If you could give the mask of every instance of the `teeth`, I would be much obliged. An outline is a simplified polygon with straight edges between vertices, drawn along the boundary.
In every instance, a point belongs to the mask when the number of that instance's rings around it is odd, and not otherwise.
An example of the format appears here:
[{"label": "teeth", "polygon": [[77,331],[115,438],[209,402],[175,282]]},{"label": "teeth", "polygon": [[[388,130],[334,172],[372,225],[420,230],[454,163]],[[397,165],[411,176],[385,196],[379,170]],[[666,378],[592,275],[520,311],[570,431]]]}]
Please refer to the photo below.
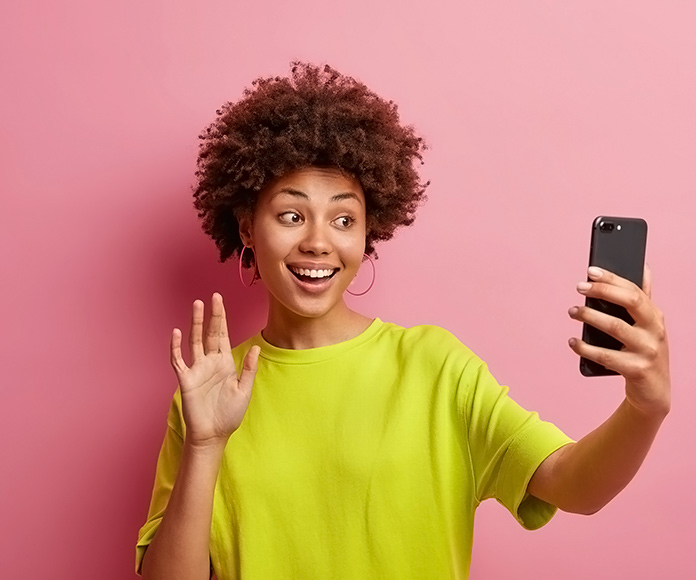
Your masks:
[{"label": "teeth", "polygon": [[299,268],[291,267],[291,270],[296,273],[303,276],[309,276],[312,278],[322,278],[327,277],[333,274],[334,270],[332,269],[328,269],[314,270]]}]

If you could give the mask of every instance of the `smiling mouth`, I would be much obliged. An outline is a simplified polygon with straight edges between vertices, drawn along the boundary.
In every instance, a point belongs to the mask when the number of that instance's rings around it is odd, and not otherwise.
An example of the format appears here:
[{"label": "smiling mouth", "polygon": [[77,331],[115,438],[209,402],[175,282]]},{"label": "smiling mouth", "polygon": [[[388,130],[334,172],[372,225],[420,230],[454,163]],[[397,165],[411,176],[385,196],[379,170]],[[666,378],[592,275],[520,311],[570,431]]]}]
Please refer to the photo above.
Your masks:
[{"label": "smiling mouth", "polygon": [[337,273],[339,269],[324,269],[312,270],[288,266],[288,268],[295,277],[302,282],[309,283],[319,284],[332,278]]}]

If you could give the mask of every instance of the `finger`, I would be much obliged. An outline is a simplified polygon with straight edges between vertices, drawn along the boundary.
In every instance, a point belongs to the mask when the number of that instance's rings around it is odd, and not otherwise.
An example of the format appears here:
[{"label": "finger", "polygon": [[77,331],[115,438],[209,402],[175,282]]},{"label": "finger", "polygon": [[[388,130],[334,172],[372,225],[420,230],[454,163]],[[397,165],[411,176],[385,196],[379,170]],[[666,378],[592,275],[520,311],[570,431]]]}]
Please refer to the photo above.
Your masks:
[{"label": "finger", "polygon": [[224,303],[221,296],[220,303],[222,312],[221,313],[220,340],[220,350],[223,352],[231,352],[232,349],[229,337],[228,331],[228,327],[226,319],[226,312],[224,307]]},{"label": "finger", "polygon": [[[628,288],[635,287],[639,287],[629,280],[619,276],[608,270],[599,268],[595,266],[588,268],[588,276],[591,280],[609,283]],[[650,298],[651,296],[651,271],[649,265],[645,263],[642,283],[641,288],[646,295]]]},{"label": "finger", "polygon": [[616,274],[608,270],[594,266],[588,267],[588,278],[592,281],[600,281],[603,283],[609,284],[628,289],[636,288],[641,289],[631,281]]},{"label": "finger", "polygon": [[181,350],[182,334],[178,328],[173,329],[173,330],[170,342],[170,362],[178,376],[188,370],[188,368],[183,359]]},{"label": "finger", "polygon": [[627,310],[636,323],[643,326],[650,325],[654,319],[654,309],[650,300],[644,292],[634,284],[624,279],[619,279],[631,285],[617,285],[612,283],[604,282],[606,270],[602,272],[602,282],[582,282],[578,284],[577,289],[579,293],[589,297],[601,299],[623,307]]},{"label": "finger", "polygon": [[600,364],[608,369],[613,370],[623,375],[630,369],[630,362],[634,355],[624,351],[619,351],[590,345],[578,338],[571,338],[568,342],[571,349],[580,356]]},{"label": "finger", "polygon": [[642,284],[643,290],[649,298],[651,298],[652,292],[652,273],[649,266],[646,262],[644,266],[643,285]]},{"label": "finger", "polygon": [[191,327],[189,338],[190,349],[193,362],[195,364],[197,360],[205,356],[202,339],[204,312],[204,303],[200,300],[195,300],[193,304]]},{"label": "finger", "polygon": [[572,306],[568,312],[571,318],[590,325],[595,328],[602,331],[616,339],[630,349],[634,350],[639,346],[640,340],[639,336],[642,331],[625,322],[624,320],[599,311],[593,308],[584,306]]},{"label": "finger", "polygon": [[211,315],[207,329],[205,343],[205,350],[207,353],[220,351],[220,329],[222,316],[221,297],[219,293],[214,293],[212,297],[211,308]]},{"label": "finger", "polygon": [[239,380],[239,386],[241,390],[250,396],[254,380],[257,370],[259,354],[260,354],[260,347],[257,345],[253,345],[245,357],[241,374]]}]

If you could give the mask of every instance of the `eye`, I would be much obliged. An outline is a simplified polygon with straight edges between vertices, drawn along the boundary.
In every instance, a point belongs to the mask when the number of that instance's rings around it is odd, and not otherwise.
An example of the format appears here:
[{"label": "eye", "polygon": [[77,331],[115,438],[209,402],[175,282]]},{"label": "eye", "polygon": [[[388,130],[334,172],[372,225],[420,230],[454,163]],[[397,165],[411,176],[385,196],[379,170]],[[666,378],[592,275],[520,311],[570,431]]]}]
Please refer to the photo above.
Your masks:
[{"label": "eye", "polygon": [[350,216],[342,216],[333,221],[336,224],[342,228],[348,228],[354,224],[355,220],[355,219]]},{"label": "eye", "polygon": [[302,218],[299,213],[293,212],[285,212],[280,214],[279,218],[282,223],[289,224],[298,224],[302,222]]}]

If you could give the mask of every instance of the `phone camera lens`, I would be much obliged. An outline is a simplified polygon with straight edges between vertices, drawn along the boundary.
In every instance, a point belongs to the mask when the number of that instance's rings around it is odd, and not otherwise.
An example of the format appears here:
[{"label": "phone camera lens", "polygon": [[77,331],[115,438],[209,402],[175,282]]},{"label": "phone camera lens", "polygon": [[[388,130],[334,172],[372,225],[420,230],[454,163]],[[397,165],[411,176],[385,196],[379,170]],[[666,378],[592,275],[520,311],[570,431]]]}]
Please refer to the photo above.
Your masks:
[{"label": "phone camera lens", "polygon": [[615,226],[614,227],[614,223],[610,222],[602,221],[599,226],[600,227],[600,231],[608,233],[613,231]]}]

